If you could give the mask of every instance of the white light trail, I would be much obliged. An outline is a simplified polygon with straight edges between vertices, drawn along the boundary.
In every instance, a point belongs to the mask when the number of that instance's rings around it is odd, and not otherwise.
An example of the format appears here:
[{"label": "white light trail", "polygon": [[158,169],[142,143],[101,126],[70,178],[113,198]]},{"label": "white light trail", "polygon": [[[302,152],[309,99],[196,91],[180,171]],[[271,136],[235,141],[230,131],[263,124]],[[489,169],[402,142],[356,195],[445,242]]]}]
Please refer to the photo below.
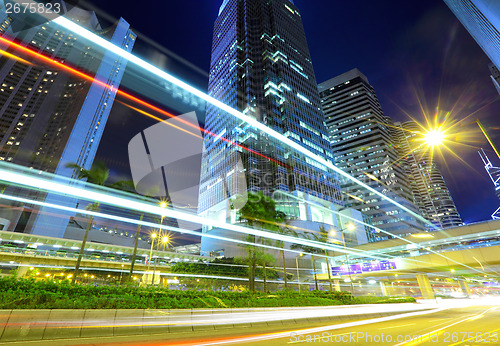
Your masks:
[{"label": "white light trail", "polygon": [[[166,230],[170,231],[183,233],[200,237],[201,236],[235,243],[266,248],[280,251],[284,250],[282,248],[263,244],[248,242],[236,239],[228,238],[210,234],[193,231],[185,229],[179,228],[138,220],[83,209],[79,209],[63,206],[53,204],[4,194],[1,194],[0,198],[11,200],[23,203],[39,205],[45,207],[77,213],[85,214],[127,223]],[[324,243],[319,243],[316,246],[306,241],[305,242],[301,239],[290,237],[293,240],[285,240],[293,243],[304,242],[307,246],[323,248]],[[307,252],[298,250],[286,249],[286,251],[299,254],[300,253],[317,257],[327,257],[320,254],[311,254]],[[357,254],[356,252],[343,248],[339,248],[335,251],[352,254]],[[239,233],[249,234],[248,231],[256,231],[251,229],[239,226],[236,226],[245,230]],[[280,240],[280,234],[268,233],[271,235],[275,236],[274,240]],[[372,256],[368,255],[365,256],[380,260],[386,259],[376,256]],[[166,210],[162,207],[160,212],[165,214]],[[2,176],[2,172],[0,169],[0,177]],[[144,204],[150,207],[152,205]],[[265,234],[269,232],[261,232]]]},{"label": "white light trail", "polygon": [[105,49],[118,55],[132,63],[173,84],[212,104],[224,111],[247,123],[257,129],[271,136],[299,152],[307,156],[331,169],[340,175],[352,181],[385,200],[386,200],[417,218],[423,222],[435,228],[431,222],[380,192],[355,178],[337,167],[331,162],[315,154],[304,147],[298,144],[256,120],[214,98],[147,62],[86,29],[68,19],[61,16],[52,21],[58,24],[89,40],[94,44],[98,45]]}]

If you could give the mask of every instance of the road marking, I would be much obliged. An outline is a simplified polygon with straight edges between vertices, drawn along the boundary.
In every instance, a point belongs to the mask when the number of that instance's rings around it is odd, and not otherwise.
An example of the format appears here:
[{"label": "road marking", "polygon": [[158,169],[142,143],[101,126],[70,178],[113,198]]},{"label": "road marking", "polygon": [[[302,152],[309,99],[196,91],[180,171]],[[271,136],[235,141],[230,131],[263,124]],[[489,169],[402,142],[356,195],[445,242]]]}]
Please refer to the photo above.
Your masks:
[{"label": "road marking", "polygon": [[425,337],[434,334],[442,334],[445,329],[463,322],[470,321],[473,317],[477,316],[481,316],[487,312],[495,308],[496,307],[492,307],[480,313],[453,323],[435,330],[425,334],[422,335],[418,338],[422,341],[403,342],[394,346],[412,346],[420,344],[424,342]]},{"label": "road marking", "polygon": [[[392,316],[381,317],[373,319],[350,322],[340,324],[309,328],[307,329],[292,330],[274,333],[261,334],[239,337],[235,337],[228,339],[224,339],[213,341],[202,342],[198,341],[189,345],[204,346],[221,345],[245,342],[251,342],[266,341],[275,339],[290,338],[293,332],[297,335],[304,335],[323,332],[326,331],[335,330],[359,326],[369,324],[389,321],[404,318],[435,313],[447,310],[447,308],[439,308],[435,309],[400,314]],[[183,343],[182,345],[188,345],[187,343]]]},{"label": "road marking", "polygon": [[[473,342],[476,340],[472,339],[472,340],[467,339],[463,341],[461,341],[447,346],[454,346],[462,344],[468,342]],[[493,330],[492,330],[481,334],[485,334],[487,333],[491,334],[500,330],[500,328]],[[491,341],[481,341],[478,343],[491,343]],[[500,337],[498,334],[497,337]],[[494,342],[498,342],[498,339],[497,341]]]},{"label": "road marking", "polygon": [[441,322],[443,322],[441,321],[445,319],[449,319],[452,317],[443,317],[443,318],[432,320],[426,322],[430,323],[439,322],[437,321]]},{"label": "road marking", "polygon": [[378,329],[381,330],[390,329],[395,328],[414,325],[417,323],[410,323],[412,324],[408,324],[395,326],[380,328]]},{"label": "road marking", "polygon": [[[291,341],[287,342],[287,344],[294,344],[298,343],[309,342],[308,340],[304,339],[305,340]],[[348,333],[337,334],[333,335],[332,335],[328,337],[333,337],[337,336],[348,335],[352,333],[350,332]]]}]

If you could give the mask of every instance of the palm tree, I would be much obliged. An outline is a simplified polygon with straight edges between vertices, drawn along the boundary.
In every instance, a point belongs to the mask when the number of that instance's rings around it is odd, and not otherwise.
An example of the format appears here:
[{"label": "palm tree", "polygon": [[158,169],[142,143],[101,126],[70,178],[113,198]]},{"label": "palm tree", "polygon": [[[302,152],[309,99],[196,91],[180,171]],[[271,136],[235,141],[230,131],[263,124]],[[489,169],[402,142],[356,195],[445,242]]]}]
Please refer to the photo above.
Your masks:
[{"label": "palm tree", "polygon": [[[85,180],[89,183],[102,186],[106,185],[109,177],[109,170],[103,162],[97,161],[92,166],[90,170],[88,170],[75,163],[70,163],[66,164],[66,167],[74,169],[77,179]],[[72,283],[74,283],[77,277],[81,263],[89,232],[92,226],[95,217],[91,215],[85,231],[75,268],[74,274],[72,277]],[[125,190],[129,189],[134,185],[130,182],[124,181],[120,181],[109,185],[111,187],[117,188]],[[98,211],[101,205],[97,202],[88,205],[85,209],[92,211]]]}]

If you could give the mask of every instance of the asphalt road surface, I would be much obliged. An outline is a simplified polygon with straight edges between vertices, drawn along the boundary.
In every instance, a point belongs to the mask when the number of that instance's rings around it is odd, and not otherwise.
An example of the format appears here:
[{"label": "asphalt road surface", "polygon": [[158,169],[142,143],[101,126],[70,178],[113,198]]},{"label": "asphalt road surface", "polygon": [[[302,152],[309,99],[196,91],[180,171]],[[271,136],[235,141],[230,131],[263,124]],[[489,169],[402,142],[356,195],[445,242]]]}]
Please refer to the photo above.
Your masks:
[{"label": "asphalt road surface", "polygon": [[337,323],[328,322],[298,325],[265,326],[211,331],[144,335],[140,336],[106,337],[91,339],[71,339],[54,341],[18,342],[4,343],[8,345],[104,345],[109,346],[122,345],[131,346],[146,345],[150,346],[171,345],[190,345],[194,346],[213,345],[311,345],[333,344],[344,345],[435,345],[500,345],[500,305],[494,301],[490,304],[483,301],[478,305],[466,306],[403,314],[407,317],[393,316]]}]

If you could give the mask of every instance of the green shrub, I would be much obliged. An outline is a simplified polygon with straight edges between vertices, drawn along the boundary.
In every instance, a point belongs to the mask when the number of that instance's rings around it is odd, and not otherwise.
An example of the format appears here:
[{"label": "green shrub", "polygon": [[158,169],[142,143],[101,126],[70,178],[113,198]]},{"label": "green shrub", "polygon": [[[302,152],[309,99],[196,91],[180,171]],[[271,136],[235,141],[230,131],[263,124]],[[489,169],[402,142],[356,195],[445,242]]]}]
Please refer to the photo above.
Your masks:
[{"label": "green shrub", "polygon": [[150,287],[120,286],[99,286],[79,284],[72,284],[68,282],[57,282],[45,280],[36,281],[32,279],[18,279],[11,277],[0,278],[0,309],[146,309],[179,309],[202,308],[280,307],[295,306],[322,306],[348,304],[386,303],[415,302],[415,298],[405,297],[401,298],[389,297],[354,297],[348,292],[308,291],[299,293],[292,291],[279,291],[271,294],[247,291],[243,292],[181,291]]}]

